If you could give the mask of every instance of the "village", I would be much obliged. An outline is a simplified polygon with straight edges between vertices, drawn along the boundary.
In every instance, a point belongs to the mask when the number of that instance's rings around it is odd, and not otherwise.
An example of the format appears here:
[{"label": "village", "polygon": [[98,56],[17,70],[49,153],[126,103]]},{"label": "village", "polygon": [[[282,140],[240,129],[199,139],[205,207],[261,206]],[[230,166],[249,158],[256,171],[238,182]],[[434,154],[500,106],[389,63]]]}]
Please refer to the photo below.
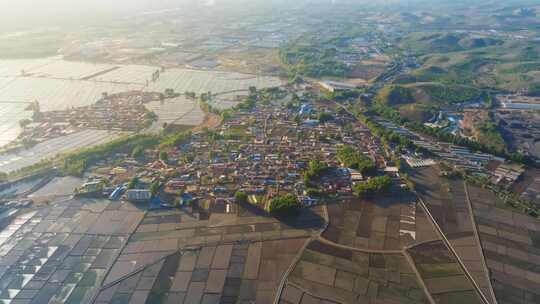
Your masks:
[{"label": "village", "polygon": [[[295,196],[303,207],[336,201],[337,197],[352,197],[355,184],[365,182],[370,178],[358,170],[344,166],[337,155],[340,148],[350,147],[380,170],[370,173],[371,177],[388,174],[399,178],[397,167],[388,167],[379,140],[373,136],[368,128],[344,111],[338,112],[324,104],[304,103],[296,107],[269,105],[256,105],[251,111],[237,111],[216,130],[206,130],[187,134],[180,144],[173,147],[133,151],[132,155],[120,154],[100,163],[90,170],[89,182],[77,190],[79,196],[92,196],[107,197],[112,200],[124,199],[136,203],[149,203],[151,208],[191,207],[210,212],[226,213],[237,212],[237,203],[248,203],[265,211],[270,211],[269,204],[273,198],[289,195]],[[310,181],[306,174],[315,163],[323,164],[324,168]]]},{"label": "village", "polygon": [[78,107],[74,107],[65,110],[49,111],[42,111],[37,100],[27,108],[33,112],[31,119],[25,119],[20,121],[22,131],[16,142],[28,145],[46,141],[47,140],[75,133],[81,130],[89,129],[114,131],[133,132],[140,131],[148,127],[158,118],[144,106],[151,101],[164,100],[164,95],[160,93],[149,93],[138,91],[131,91],[122,93],[110,94],[103,92],[102,97],[94,104],[88,106]]}]

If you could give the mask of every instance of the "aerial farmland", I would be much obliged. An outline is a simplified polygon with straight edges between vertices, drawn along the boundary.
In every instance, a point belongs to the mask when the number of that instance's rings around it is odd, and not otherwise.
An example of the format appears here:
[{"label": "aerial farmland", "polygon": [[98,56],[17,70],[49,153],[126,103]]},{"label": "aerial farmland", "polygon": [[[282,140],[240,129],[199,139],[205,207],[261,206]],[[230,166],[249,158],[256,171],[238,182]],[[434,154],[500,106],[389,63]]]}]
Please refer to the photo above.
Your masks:
[{"label": "aerial farmland", "polygon": [[198,94],[212,92],[213,94],[240,91],[246,91],[249,87],[253,86],[261,89],[264,88],[280,86],[282,81],[275,77],[260,76],[228,72],[204,71],[184,69],[169,69],[160,75],[159,81],[152,83],[148,86],[147,90],[161,92],[168,88],[172,88],[178,92],[192,91]]},{"label": "aerial farmland", "polygon": [[204,114],[197,102],[198,101],[181,96],[179,97],[162,101],[154,101],[147,104],[146,107],[151,111],[157,114],[158,120],[155,125],[160,128],[164,123],[190,126],[194,126],[203,122]]},{"label": "aerial farmland", "polygon": [[81,148],[86,148],[105,143],[121,136],[123,133],[115,132],[111,132],[103,130],[88,130],[65,136],[59,137],[37,145],[25,150],[0,154],[0,172],[4,172],[9,173],[39,163],[40,161],[53,158],[57,155]]},{"label": "aerial farmland", "polygon": [[3,146],[16,139],[21,130],[20,129],[19,121],[30,117],[32,114],[24,109],[28,106],[26,104],[16,103],[2,103],[0,109],[0,146]]}]

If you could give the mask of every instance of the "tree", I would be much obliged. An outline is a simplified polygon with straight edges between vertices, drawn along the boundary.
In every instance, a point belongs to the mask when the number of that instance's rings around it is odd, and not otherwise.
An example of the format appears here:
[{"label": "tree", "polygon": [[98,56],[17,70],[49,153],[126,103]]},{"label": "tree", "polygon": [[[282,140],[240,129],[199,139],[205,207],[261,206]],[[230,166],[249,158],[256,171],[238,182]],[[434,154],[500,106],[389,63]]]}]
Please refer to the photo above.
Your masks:
[{"label": "tree", "polygon": [[196,93],[194,92],[187,91],[184,93],[186,97],[193,99],[196,99]]},{"label": "tree", "polygon": [[163,161],[168,161],[168,155],[166,151],[161,151],[159,154],[159,159]]},{"label": "tree", "polygon": [[360,197],[364,197],[371,196],[388,192],[391,186],[391,178],[388,176],[381,176],[370,179],[367,183],[360,183],[354,186],[353,189],[356,195]]},{"label": "tree", "polygon": [[372,176],[376,174],[377,172],[377,168],[375,164],[371,159],[367,158],[363,159],[358,162],[358,169],[361,173],[362,175],[367,176]]},{"label": "tree", "polygon": [[250,86],[249,89],[249,94],[252,95],[256,95],[257,93],[257,88],[254,86]]},{"label": "tree", "polygon": [[340,147],[337,151],[337,157],[340,162],[346,167],[357,169],[357,164],[359,160],[360,162],[360,156],[358,152],[351,146],[342,146],[344,147]]},{"label": "tree", "polygon": [[154,181],[150,186],[150,188],[149,189],[153,196],[156,196],[158,193],[161,186],[160,182],[158,181]]},{"label": "tree", "polygon": [[35,121],[40,119],[44,116],[43,115],[41,112],[40,105],[39,101],[36,100],[36,101],[29,106],[29,107],[33,112],[32,119]]},{"label": "tree", "polygon": [[299,115],[295,115],[294,118],[294,122],[298,125],[302,124],[301,123],[301,117]]},{"label": "tree", "polygon": [[69,158],[64,160],[64,165],[62,169],[63,169],[64,173],[71,176],[82,177],[82,176],[88,165],[86,159],[81,158],[77,158],[69,159]]},{"label": "tree", "polygon": [[140,180],[136,177],[133,177],[128,184],[127,189],[134,189],[137,185],[139,181]]},{"label": "tree", "polygon": [[133,150],[131,156],[134,158],[140,159],[141,158],[144,156],[144,151],[143,147],[139,146],[136,146]]},{"label": "tree", "polygon": [[271,213],[280,216],[293,215],[297,214],[298,210],[301,206],[299,201],[296,196],[291,194],[287,194],[287,195],[276,197],[271,200],[269,210]]},{"label": "tree", "polygon": [[232,114],[230,110],[223,110],[225,111],[221,112],[221,116],[224,122],[225,121],[226,121],[232,118]]},{"label": "tree", "polygon": [[33,101],[35,102],[31,104],[31,107],[34,112],[39,112],[37,113],[41,112],[40,109],[40,105],[39,101],[35,100],[37,101]]},{"label": "tree", "polygon": [[237,191],[234,196],[235,198],[235,202],[239,204],[244,204],[248,203],[248,196],[245,192],[241,191]]},{"label": "tree", "polygon": [[351,146],[345,146],[338,149],[337,154],[338,160],[346,167],[356,169],[360,171],[362,175],[371,176],[376,174],[377,168],[374,162],[369,158],[359,153],[356,149]]},{"label": "tree", "polygon": [[324,123],[330,121],[332,121],[334,118],[332,114],[325,112],[321,112],[319,115],[318,119],[320,123]]},{"label": "tree", "polygon": [[189,131],[185,131],[187,132],[182,132],[173,134],[168,136],[163,139],[162,140],[160,146],[163,147],[172,147],[180,145],[189,143],[191,139],[191,132]]},{"label": "tree", "polygon": [[19,121],[19,124],[21,128],[24,128],[29,125],[32,121],[29,119],[23,119]]},{"label": "tree", "polygon": [[308,168],[304,174],[304,182],[308,185],[313,185],[313,182],[317,180],[324,174],[328,172],[329,168],[327,164],[318,160],[311,160],[309,163]]}]

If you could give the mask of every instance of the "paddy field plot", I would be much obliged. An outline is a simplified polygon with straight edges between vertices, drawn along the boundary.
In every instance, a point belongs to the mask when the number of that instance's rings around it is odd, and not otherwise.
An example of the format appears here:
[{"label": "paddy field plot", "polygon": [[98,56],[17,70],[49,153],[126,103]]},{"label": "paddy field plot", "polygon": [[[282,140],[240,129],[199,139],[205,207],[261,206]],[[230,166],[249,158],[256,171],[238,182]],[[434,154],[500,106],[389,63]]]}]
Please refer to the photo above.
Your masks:
[{"label": "paddy field plot", "polygon": [[435,303],[463,303],[480,304],[485,303],[471,281],[466,275],[456,258],[446,246],[443,241],[434,241],[432,242],[427,242],[409,249],[407,251],[419,273],[426,285],[427,290],[432,294]]},{"label": "paddy field plot", "polygon": [[[133,303],[272,303],[278,286],[283,275],[306,240],[304,238],[246,243],[225,244],[216,246],[206,246],[191,250],[183,250],[171,253],[159,259],[150,259],[153,263],[139,271],[131,272],[101,290],[97,298],[102,301],[96,303],[115,303],[123,301]],[[115,275],[134,266],[128,261],[118,259],[112,268],[110,274]],[[168,247],[172,249],[177,246],[175,242],[156,242],[158,248]],[[149,243],[141,248],[125,247],[125,250],[135,251],[148,247]],[[124,286],[133,286],[128,290]],[[130,256],[136,256],[140,254],[134,253]],[[108,276],[106,282],[111,281]]]},{"label": "paddy field plot", "polygon": [[26,192],[31,190],[32,188],[36,186],[44,180],[44,178],[31,178],[33,179],[28,179],[17,182],[9,185],[10,186],[5,187],[1,190],[0,191],[0,199],[9,199]]},{"label": "paddy field plot", "polygon": [[469,184],[468,191],[472,203],[480,238],[487,264],[493,284],[493,288],[499,303],[537,303],[540,299],[540,240],[540,222],[535,218],[509,208],[504,201],[489,190]]},{"label": "paddy field plot", "polygon": [[346,201],[342,204],[335,204],[327,206],[330,222],[328,228],[323,234],[326,239],[339,244],[355,248],[377,250],[398,250],[416,243],[437,239],[438,235],[431,225],[427,216],[420,206],[416,204],[414,195],[404,192],[392,196],[361,200],[353,199]]},{"label": "paddy field plot", "polygon": [[18,78],[14,77],[0,76],[0,90],[4,88],[6,86],[12,82],[13,82]]},{"label": "paddy field plot", "polygon": [[31,194],[29,197],[33,198],[42,197],[65,197],[73,195],[76,189],[84,184],[84,179],[76,177],[68,176],[63,177],[57,177],[53,179],[39,190]]},{"label": "paddy field plot", "polygon": [[49,140],[38,144],[29,149],[14,153],[8,153],[0,155],[0,172],[11,172],[36,164],[43,160],[49,159],[61,154],[80,148],[90,147],[105,143],[119,137],[123,134],[119,132],[112,132],[101,130],[86,130],[83,131]]},{"label": "paddy field plot", "polygon": [[195,126],[200,124],[203,122],[205,114],[201,109],[197,101],[183,97],[179,97],[172,99],[167,99],[163,101],[153,101],[147,104],[146,105],[147,109],[153,112],[158,116],[158,120],[155,124],[157,128],[161,128],[164,123],[171,124],[191,126]]},{"label": "paddy field plot", "polygon": [[0,101],[27,103],[39,101],[42,111],[60,110],[64,110],[71,107],[77,107],[91,105],[100,99],[104,91],[109,94],[142,89],[141,85],[131,85],[86,81],[43,78],[17,78],[16,80],[5,85],[0,91]]},{"label": "paddy field plot", "polygon": [[219,94],[219,95],[213,97],[211,104],[214,107],[220,110],[223,110],[231,108],[237,105],[242,99],[242,98],[247,96],[248,95],[247,91],[245,92],[236,92]]},{"label": "paddy field plot", "polygon": [[488,270],[478,265],[484,265],[484,261],[481,251],[481,245],[477,240],[473,226],[473,216],[468,207],[466,189],[463,180],[459,179],[451,179],[440,177],[438,169],[435,167],[416,168],[410,175],[415,184],[418,185],[416,189],[428,209],[448,239],[450,243],[481,290],[484,295],[489,299],[490,303],[494,303],[494,299],[492,299],[490,290],[491,288],[488,279]]},{"label": "paddy field plot", "polygon": [[99,73],[103,73],[116,67],[115,65],[105,64],[100,64],[59,60],[54,60],[36,68],[29,69],[26,73],[34,77],[54,78],[65,79],[84,79],[90,77]]},{"label": "paddy field plot", "polygon": [[31,59],[9,60],[0,60],[0,77],[17,76],[21,76],[22,71],[29,72],[33,70],[44,66],[53,62],[55,60],[51,58],[45,58],[41,59]]},{"label": "paddy field plot", "polygon": [[385,254],[381,253],[369,253],[333,246],[317,241],[312,241],[301,255],[300,259],[289,276],[283,292],[280,299],[280,303],[302,304],[315,303],[379,303],[383,304],[400,303],[404,304],[423,303],[428,303],[425,295],[411,265],[407,263],[406,258],[400,253]]},{"label": "paddy field plot", "polygon": [[0,281],[5,283],[0,286],[1,303],[15,303],[24,298],[23,303],[93,303],[93,295],[98,291],[102,280],[121,249],[122,245],[142,218],[143,212],[131,207],[115,206],[108,200],[69,200],[19,215],[0,234],[0,259],[4,262],[0,274]]},{"label": "paddy field plot", "polygon": [[118,69],[115,69],[92,78],[90,80],[97,81],[126,83],[128,83],[145,85],[147,81],[150,82],[152,78],[152,74],[161,69],[155,66],[133,65],[127,65],[125,66],[119,66]]},{"label": "paddy field plot", "polygon": [[24,119],[31,117],[31,112],[25,110],[28,105],[20,103],[0,103],[0,146],[3,146],[16,139],[19,134],[21,130],[19,122]]},{"label": "paddy field plot", "polygon": [[161,74],[158,81],[149,85],[146,91],[163,92],[166,88],[171,88],[178,92],[182,93],[186,91],[191,91],[198,94],[210,92],[215,93],[213,94],[248,90],[250,86],[254,86],[260,89],[265,88],[280,86],[281,82],[278,78],[274,77],[252,75],[230,72],[204,71],[184,69],[171,69]]},{"label": "paddy field plot", "polygon": [[224,110],[232,108],[239,104],[239,101],[231,100],[217,100],[219,101],[214,101],[212,104],[212,106],[220,110]]}]

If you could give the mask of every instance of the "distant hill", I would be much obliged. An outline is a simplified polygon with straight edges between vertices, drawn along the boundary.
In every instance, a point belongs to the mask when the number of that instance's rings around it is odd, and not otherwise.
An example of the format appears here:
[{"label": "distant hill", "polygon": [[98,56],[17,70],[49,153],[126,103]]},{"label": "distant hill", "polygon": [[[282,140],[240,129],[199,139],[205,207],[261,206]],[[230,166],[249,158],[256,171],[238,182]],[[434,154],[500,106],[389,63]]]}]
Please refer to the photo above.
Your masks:
[{"label": "distant hill", "polygon": [[382,89],[377,96],[377,102],[387,106],[394,106],[408,104],[416,102],[410,89],[402,86],[394,85],[390,85],[392,86],[387,86]]},{"label": "distant hill", "polygon": [[438,33],[434,34],[414,34],[403,40],[402,45],[412,50],[413,52],[421,54],[438,53],[445,53],[470,50],[480,48],[503,44],[502,40],[489,37],[479,37],[464,33]]},{"label": "distant hill", "polygon": [[458,85],[432,84],[418,84],[415,88],[423,91],[430,99],[432,103],[439,104],[449,104],[460,103],[476,99],[480,97],[480,90],[473,87]]},{"label": "distant hill", "polygon": [[504,42],[501,40],[490,38],[478,38],[466,37],[468,38],[464,38],[459,41],[460,46],[466,49],[472,49],[479,48],[496,45],[500,45]]},{"label": "distant hill", "polygon": [[481,91],[473,87],[461,85],[434,83],[413,83],[415,84],[395,85],[389,85],[380,90],[376,98],[377,103],[397,109],[402,117],[412,121],[425,122],[441,109],[451,105],[477,99],[481,96]]},{"label": "distant hill", "polygon": [[431,40],[427,40],[430,42],[426,45],[434,52],[449,52],[462,50],[463,48],[459,43],[461,39],[460,35],[452,34],[445,34]]}]

